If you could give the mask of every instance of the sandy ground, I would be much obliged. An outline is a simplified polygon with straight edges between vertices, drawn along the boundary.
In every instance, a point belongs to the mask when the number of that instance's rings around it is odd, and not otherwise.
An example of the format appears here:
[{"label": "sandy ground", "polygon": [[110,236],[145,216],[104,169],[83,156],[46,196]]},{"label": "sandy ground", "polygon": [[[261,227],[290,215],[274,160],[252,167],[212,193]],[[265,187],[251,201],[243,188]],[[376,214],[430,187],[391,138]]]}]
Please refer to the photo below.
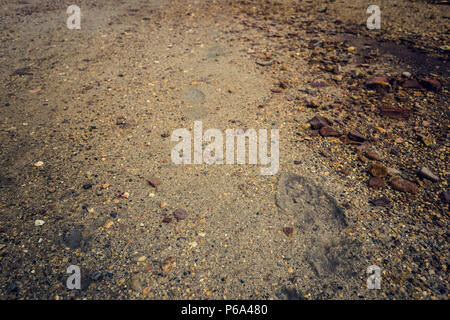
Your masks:
[{"label": "sandy ground", "polygon": [[[409,1],[381,1],[382,29],[369,31],[366,27],[368,1],[77,1],[82,13],[81,30],[69,30],[66,25],[68,1],[1,1],[0,141],[0,298],[5,299],[442,299],[448,299],[449,280],[448,179],[449,117],[448,98],[449,6]],[[260,175],[261,164],[173,164],[171,133],[180,128],[193,129],[194,121],[202,121],[203,132],[208,129],[279,130],[280,169],[273,175]],[[81,267],[82,290],[70,290],[65,287],[70,264]],[[381,289],[368,290],[366,269],[373,264],[381,270]],[[308,121],[317,116],[326,117],[316,126]],[[180,220],[180,208],[188,214]]]}]

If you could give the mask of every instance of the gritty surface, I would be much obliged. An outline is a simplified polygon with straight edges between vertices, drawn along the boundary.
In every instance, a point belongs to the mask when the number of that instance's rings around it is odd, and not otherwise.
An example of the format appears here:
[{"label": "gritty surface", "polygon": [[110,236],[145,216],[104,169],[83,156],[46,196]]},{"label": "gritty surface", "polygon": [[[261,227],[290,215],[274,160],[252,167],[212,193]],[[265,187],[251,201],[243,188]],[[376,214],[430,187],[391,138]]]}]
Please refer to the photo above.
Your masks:
[{"label": "gritty surface", "polygon": [[[66,29],[68,1],[0,1],[1,10],[0,187],[0,299],[448,299],[449,279],[448,182],[448,100],[449,6],[416,1],[381,1],[382,29],[366,29],[368,1],[158,1],[78,1],[82,12],[82,30]],[[260,175],[260,165],[176,165],[171,161],[172,131],[181,128],[192,130],[195,120],[201,120],[205,129],[280,129],[280,167],[276,175]],[[81,267],[82,290],[66,289],[67,269],[71,264]],[[381,290],[367,290],[367,267],[378,265],[382,276]]]}]

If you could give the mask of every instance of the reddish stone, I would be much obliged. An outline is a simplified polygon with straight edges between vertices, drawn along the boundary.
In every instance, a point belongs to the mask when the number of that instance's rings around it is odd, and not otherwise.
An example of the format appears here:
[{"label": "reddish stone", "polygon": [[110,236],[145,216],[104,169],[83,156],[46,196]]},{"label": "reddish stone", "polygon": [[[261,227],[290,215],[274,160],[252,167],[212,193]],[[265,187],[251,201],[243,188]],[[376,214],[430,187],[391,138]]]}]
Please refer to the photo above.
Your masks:
[{"label": "reddish stone", "polygon": [[369,151],[366,151],[366,155],[368,159],[373,160],[378,160],[376,161],[380,160],[379,156],[373,152]]},{"label": "reddish stone", "polygon": [[181,209],[176,209],[174,212],[174,216],[179,222],[179,220],[183,220],[186,219],[187,215],[187,212],[183,209],[179,208]]},{"label": "reddish stone", "polygon": [[401,86],[404,88],[418,89],[422,89],[422,87],[418,81],[413,79],[411,80],[406,80]]},{"label": "reddish stone", "polygon": [[311,125],[312,129],[319,129],[323,127],[323,126],[327,126],[330,124],[331,124],[329,120],[323,117],[317,116],[316,116],[307,122]]},{"label": "reddish stone", "polygon": [[383,106],[380,109],[380,111],[381,115],[386,116],[390,118],[401,120],[408,119],[410,116],[410,110],[405,108],[399,108]]},{"label": "reddish stone", "polygon": [[380,163],[375,163],[370,166],[369,171],[372,175],[372,176],[381,178],[387,176],[388,174],[388,170],[385,166]]},{"label": "reddish stone", "polygon": [[385,188],[386,184],[384,180],[378,177],[372,177],[369,181],[369,186],[375,189]]},{"label": "reddish stone", "polygon": [[148,178],[147,181],[151,186],[156,188],[157,186],[161,184],[161,180],[157,178]]},{"label": "reddish stone", "polygon": [[422,79],[421,83],[423,87],[429,90],[439,91],[439,90],[441,87],[441,83],[438,81],[434,79],[431,79],[427,78],[423,80]]},{"label": "reddish stone", "polygon": [[351,131],[348,133],[348,137],[352,140],[356,141],[363,142],[368,139],[364,136],[360,133],[357,131]]},{"label": "reddish stone", "polygon": [[335,137],[339,137],[341,134],[339,132],[328,126],[323,126],[320,130],[319,132],[321,136],[326,137],[331,137],[329,136]]},{"label": "reddish stone", "polygon": [[403,192],[407,192],[415,194],[418,192],[418,186],[415,184],[411,182],[400,177],[395,177],[391,179],[390,183],[392,188],[395,190]]}]

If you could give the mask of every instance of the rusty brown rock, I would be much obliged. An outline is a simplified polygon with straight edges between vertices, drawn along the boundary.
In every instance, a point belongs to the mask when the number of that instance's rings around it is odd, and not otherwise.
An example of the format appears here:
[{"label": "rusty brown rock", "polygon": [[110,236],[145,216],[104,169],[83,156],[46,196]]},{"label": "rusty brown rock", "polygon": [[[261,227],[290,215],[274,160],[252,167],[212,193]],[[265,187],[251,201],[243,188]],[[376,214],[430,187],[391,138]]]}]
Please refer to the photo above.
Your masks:
[{"label": "rusty brown rock", "polygon": [[400,177],[395,177],[390,180],[390,184],[393,189],[399,191],[403,192],[407,192],[415,194],[418,190],[418,186],[410,181],[407,180]]},{"label": "rusty brown rock", "polygon": [[371,177],[368,183],[370,187],[376,189],[385,188],[386,184],[384,180],[378,177]]},{"label": "rusty brown rock", "polygon": [[379,161],[380,159],[380,157],[375,153],[371,151],[366,151],[366,157],[371,160],[374,160]]},{"label": "rusty brown rock", "polygon": [[429,90],[439,91],[440,87],[441,89],[441,84],[438,80],[426,78],[421,81],[421,85],[425,88]]},{"label": "rusty brown rock", "polygon": [[399,108],[383,106],[380,109],[380,114],[384,116],[386,116],[393,119],[402,120],[408,119],[410,116],[410,110],[405,108]]},{"label": "rusty brown rock", "polygon": [[369,171],[374,177],[380,177],[378,178],[386,177],[388,174],[388,170],[385,166],[380,163],[374,163],[370,166]]},{"label": "rusty brown rock", "polygon": [[332,128],[328,126],[323,126],[320,130],[319,132],[321,136],[326,137],[339,137],[341,134],[339,132]]},{"label": "rusty brown rock", "polygon": [[161,184],[161,180],[158,178],[157,178],[151,177],[153,178],[148,178],[147,181],[151,186],[156,188],[157,186]]},{"label": "rusty brown rock", "polygon": [[360,133],[357,131],[350,131],[348,134],[349,139],[356,141],[363,142],[368,139],[364,136]]},{"label": "rusty brown rock", "polygon": [[326,126],[330,125],[330,121],[324,117],[316,116],[307,122],[311,125],[312,130],[313,129],[319,129],[325,126]]},{"label": "rusty brown rock", "polygon": [[404,82],[403,83],[401,86],[404,88],[418,89],[422,89],[422,87],[418,81],[413,79],[412,79]]}]

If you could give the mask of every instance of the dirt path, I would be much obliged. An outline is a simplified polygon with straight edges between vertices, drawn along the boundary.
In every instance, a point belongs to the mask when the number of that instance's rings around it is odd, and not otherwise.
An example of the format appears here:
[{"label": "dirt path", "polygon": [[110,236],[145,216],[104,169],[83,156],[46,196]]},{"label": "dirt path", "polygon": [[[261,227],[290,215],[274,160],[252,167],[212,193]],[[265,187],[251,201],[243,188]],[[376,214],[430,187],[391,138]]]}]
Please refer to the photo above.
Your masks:
[{"label": "dirt path", "polygon": [[[404,9],[395,5],[386,17],[390,32],[353,34],[352,30],[366,20],[364,0],[348,6],[332,2],[280,3],[243,1],[230,4],[223,1],[113,1],[79,2],[82,12],[82,30],[69,30],[65,26],[67,2],[0,1],[2,16],[0,128],[1,149],[0,298],[67,299],[73,298],[122,299],[299,299],[448,298],[448,204],[443,199],[447,190],[448,124],[447,57],[435,47],[442,46],[440,27],[447,32],[442,39],[448,42],[448,17],[439,7],[420,3],[409,4],[411,10],[421,9],[423,23],[428,25],[427,14],[433,14],[438,27],[430,27],[431,40],[418,40],[415,49],[391,39],[406,38],[389,17]],[[261,165],[175,165],[171,159],[171,132],[182,127],[192,131],[195,121],[201,121],[204,133],[207,129],[279,130],[280,166],[276,175],[260,175]],[[400,191],[382,174],[378,189],[367,187],[372,163],[414,182],[420,189],[415,197]],[[408,70],[414,78],[435,77],[442,86],[437,93],[422,87],[415,92],[402,91],[394,78]],[[382,105],[411,107],[413,115],[408,121],[389,119],[375,111]],[[317,115],[331,119],[328,125],[343,134],[339,140],[312,129],[308,121]],[[83,290],[66,289],[66,269],[70,265],[81,266]],[[366,289],[367,269],[371,264],[381,267],[383,285],[379,291]],[[366,80],[379,74],[391,77],[388,89],[384,81],[375,88],[365,88]],[[421,166],[426,166],[439,176],[439,183],[416,176]],[[418,139],[418,134],[434,141],[426,147]],[[362,10],[361,21],[353,21],[355,10]],[[356,130],[362,135],[356,137],[345,133]],[[382,207],[369,203],[381,198]],[[187,215],[180,218],[179,209],[184,209]],[[345,13],[337,21],[337,11]],[[425,63],[413,65],[422,58]]]}]

